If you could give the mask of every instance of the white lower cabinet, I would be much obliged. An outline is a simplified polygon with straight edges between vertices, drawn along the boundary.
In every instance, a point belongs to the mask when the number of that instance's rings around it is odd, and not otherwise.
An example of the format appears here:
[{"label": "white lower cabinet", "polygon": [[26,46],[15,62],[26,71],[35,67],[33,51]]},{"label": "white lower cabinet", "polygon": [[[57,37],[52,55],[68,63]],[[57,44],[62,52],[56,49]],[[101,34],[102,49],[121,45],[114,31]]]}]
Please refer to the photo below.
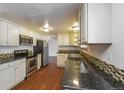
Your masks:
[{"label": "white lower cabinet", "polygon": [[66,60],[67,62],[68,54],[58,54],[57,57],[57,67],[65,67],[65,66],[66,62],[65,64]]},{"label": "white lower cabinet", "polygon": [[12,88],[13,85],[14,87],[15,81],[15,67],[11,67],[13,68],[9,68],[7,69],[2,71],[2,79],[1,77],[2,81],[1,84],[2,82],[2,89],[5,89],[3,90]]},{"label": "white lower cabinet", "polygon": [[1,80],[2,82],[1,76],[2,74],[0,70],[0,91],[2,89],[2,85]]},{"label": "white lower cabinet", "polygon": [[41,60],[42,54],[39,54],[37,55],[38,59],[38,65],[37,69],[40,69],[41,65],[41,62],[42,58]]},{"label": "white lower cabinet", "polygon": [[1,69],[0,70],[0,75],[1,73],[0,80],[0,89],[5,90],[6,89],[10,89],[20,82],[23,81],[26,75],[26,59],[21,59],[19,60],[18,60],[4,64],[0,65],[0,68],[3,68]]},{"label": "white lower cabinet", "polygon": [[7,23],[2,21],[0,21],[0,45],[6,45],[7,43]]},{"label": "white lower cabinet", "polygon": [[16,81],[16,85],[17,84],[23,80],[24,80],[24,79],[26,75],[26,64],[25,60],[20,60],[21,63],[17,65],[16,66],[16,70],[15,68],[16,74],[15,72],[16,75],[16,79],[15,77]]}]

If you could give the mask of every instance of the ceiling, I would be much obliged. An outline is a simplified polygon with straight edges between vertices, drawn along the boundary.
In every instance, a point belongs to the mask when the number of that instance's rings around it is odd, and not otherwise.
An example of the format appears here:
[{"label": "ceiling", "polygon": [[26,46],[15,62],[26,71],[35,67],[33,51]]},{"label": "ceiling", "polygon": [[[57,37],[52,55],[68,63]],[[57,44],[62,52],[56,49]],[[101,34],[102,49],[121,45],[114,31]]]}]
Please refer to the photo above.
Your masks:
[{"label": "ceiling", "polygon": [[43,32],[39,29],[44,26],[45,22],[48,22],[49,24],[53,29],[53,31],[50,31],[50,34],[55,34],[60,32],[64,32],[69,30],[68,28],[72,26],[73,22],[78,20],[78,13],[82,4],[76,3],[71,4],[71,3],[66,4],[66,3],[59,4],[51,3],[26,3],[18,3],[18,4],[11,3],[9,4],[0,4],[0,16],[4,18],[17,23],[18,24],[25,26],[34,30],[38,31]]}]

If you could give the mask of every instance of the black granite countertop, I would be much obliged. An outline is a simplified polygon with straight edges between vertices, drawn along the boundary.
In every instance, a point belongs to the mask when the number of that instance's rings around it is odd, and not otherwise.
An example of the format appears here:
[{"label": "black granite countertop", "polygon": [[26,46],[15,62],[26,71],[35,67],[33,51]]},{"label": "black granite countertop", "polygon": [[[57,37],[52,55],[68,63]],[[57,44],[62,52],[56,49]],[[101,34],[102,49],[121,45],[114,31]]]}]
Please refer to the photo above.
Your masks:
[{"label": "black granite countertop", "polygon": [[27,58],[25,57],[22,57],[18,58],[13,58],[6,60],[0,62],[0,64],[3,64],[15,61],[20,59]]},{"label": "black granite countertop", "polygon": [[96,90],[105,90],[120,89],[124,89],[124,87],[120,86],[116,85],[118,86],[112,85],[113,84],[107,81],[101,76],[97,73],[96,72],[88,63],[78,58],[76,59],[75,57],[75,59],[70,57],[67,61],[65,69],[64,77],[63,78],[62,85],[63,89],[79,89],[83,90],[81,89]]},{"label": "black granite countertop", "polygon": [[67,54],[71,53],[72,54],[79,54],[80,53],[79,50],[58,50],[57,54],[62,53]]},{"label": "black granite countertop", "polygon": [[27,56],[23,57],[14,57],[7,59],[4,60],[0,62],[0,64],[2,64],[15,61],[21,59],[26,58],[26,59],[38,56],[36,55],[32,55],[30,56],[29,56],[25,57]]}]

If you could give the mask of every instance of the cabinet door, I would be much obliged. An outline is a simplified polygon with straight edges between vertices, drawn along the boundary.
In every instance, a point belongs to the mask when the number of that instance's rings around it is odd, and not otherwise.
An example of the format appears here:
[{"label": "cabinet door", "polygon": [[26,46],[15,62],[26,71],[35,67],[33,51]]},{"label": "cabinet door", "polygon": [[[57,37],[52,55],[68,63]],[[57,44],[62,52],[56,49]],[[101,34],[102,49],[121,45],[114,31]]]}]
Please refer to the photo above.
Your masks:
[{"label": "cabinet door", "polygon": [[63,45],[63,36],[64,35],[60,34],[58,36],[58,45]]},{"label": "cabinet door", "polygon": [[68,54],[64,54],[65,56],[65,62],[66,62],[68,58]]},{"label": "cabinet door", "polygon": [[64,55],[60,54],[58,54],[57,57],[57,66],[60,67],[65,67],[64,62],[64,57],[65,59]]},{"label": "cabinet door", "polygon": [[[0,77],[0,91],[2,88],[2,80],[1,76]],[[1,75],[2,75],[2,72],[0,70],[0,75]]]},{"label": "cabinet door", "polygon": [[69,35],[67,34],[59,34],[58,37],[58,44],[61,45],[69,45]]},{"label": "cabinet door", "polygon": [[41,54],[39,54],[37,55],[38,59],[38,67],[36,68],[40,69],[41,65],[41,59],[42,61],[41,56]]},{"label": "cabinet door", "polygon": [[69,45],[69,35],[68,34],[64,34],[63,37],[63,41],[64,45]]},{"label": "cabinet door", "polygon": [[111,14],[112,10],[111,8],[111,4],[106,4],[102,3],[104,4],[88,4],[88,43],[111,43],[111,23],[112,25],[111,20],[112,15]]},{"label": "cabinet door", "polygon": [[65,67],[65,63],[67,59],[68,55],[66,54],[58,54],[57,57],[57,66],[60,67]]},{"label": "cabinet door", "polygon": [[81,15],[80,18],[80,36],[81,42],[87,42],[88,40],[87,41],[88,37],[87,34],[88,36],[87,27],[87,4],[83,4],[80,15]]},{"label": "cabinet door", "polygon": [[21,63],[16,65],[16,84],[22,81],[22,79],[23,81],[26,75],[26,62],[23,60],[18,60],[23,62],[21,62]]},{"label": "cabinet door", "polygon": [[7,23],[5,22],[0,21],[0,45],[6,45],[7,43]]},{"label": "cabinet door", "polygon": [[8,45],[19,45],[19,36],[20,28],[15,26],[15,25],[8,24]]},{"label": "cabinet door", "polygon": [[2,71],[2,77],[1,75],[2,83],[1,81],[2,85],[2,89],[9,89],[13,87],[15,83],[15,67],[11,67],[13,68],[9,68],[7,69]]}]

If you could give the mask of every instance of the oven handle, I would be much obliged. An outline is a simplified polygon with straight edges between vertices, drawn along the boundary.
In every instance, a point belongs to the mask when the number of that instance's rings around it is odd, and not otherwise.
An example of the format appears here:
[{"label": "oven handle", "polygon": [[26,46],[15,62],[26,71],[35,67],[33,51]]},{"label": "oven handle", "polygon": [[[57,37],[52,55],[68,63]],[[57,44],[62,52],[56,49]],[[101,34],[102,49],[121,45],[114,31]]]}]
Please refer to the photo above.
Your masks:
[{"label": "oven handle", "polygon": [[30,60],[28,61],[36,59],[37,61],[37,57],[33,57],[31,58],[27,58],[27,60]]}]

